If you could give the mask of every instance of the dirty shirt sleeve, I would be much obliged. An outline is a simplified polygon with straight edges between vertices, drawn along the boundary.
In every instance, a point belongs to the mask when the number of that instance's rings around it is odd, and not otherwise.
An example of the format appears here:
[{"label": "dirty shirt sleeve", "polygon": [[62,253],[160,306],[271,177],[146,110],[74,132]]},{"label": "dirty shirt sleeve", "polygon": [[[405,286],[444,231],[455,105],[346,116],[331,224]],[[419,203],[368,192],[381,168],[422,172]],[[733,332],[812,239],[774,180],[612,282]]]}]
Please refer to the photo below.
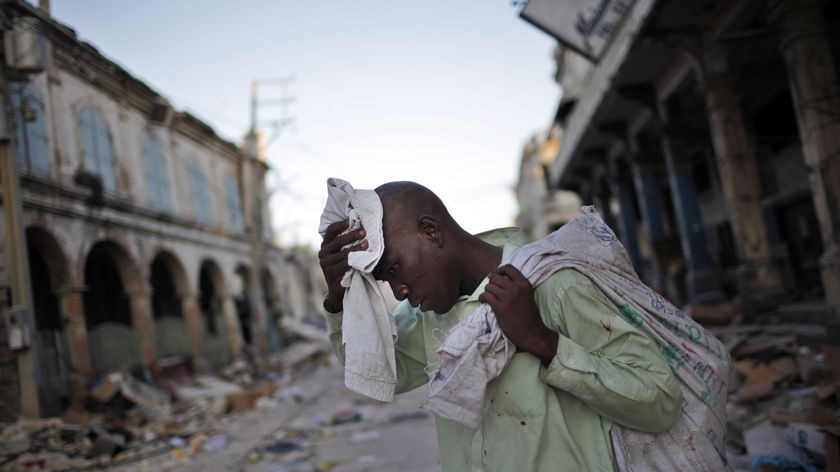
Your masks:
[{"label": "dirty shirt sleeve", "polygon": [[666,362],[652,341],[643,333],[622,318],[615,307],[598,288],[584,274],[572,269],[563,269],[552,276],[536,289],[536,298],[541,314],[546,325],[559,333],[557,352],[551,362],[540,370],[541,379],[550,385],[576,396],[605,418],[631,428],[649,432],[661,432],[667,430],[680,414],[681,388]]}]

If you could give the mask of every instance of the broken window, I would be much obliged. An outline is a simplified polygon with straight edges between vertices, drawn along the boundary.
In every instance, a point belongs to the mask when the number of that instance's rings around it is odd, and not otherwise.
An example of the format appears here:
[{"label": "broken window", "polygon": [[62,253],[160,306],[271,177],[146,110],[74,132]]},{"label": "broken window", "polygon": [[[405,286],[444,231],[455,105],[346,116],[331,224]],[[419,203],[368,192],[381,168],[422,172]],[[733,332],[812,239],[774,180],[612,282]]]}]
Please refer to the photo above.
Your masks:
[{"label": "broken window", "polygon": [[115,183],[114,158],[112,150],[112,142],[110,133],[106,124],[100,113],[90,105],[81,110],[79,117],[80,134],[82,142],[83,164],[85,170],[100,177],[103,189],[110,192],[115,192]]},{"label": "broken window", "polygon": [[229,211],[231,224],[234,229],[240,232],[244,231],[244,224],[242,214],[242,210],[241,199],[239,191],[239,186],[234,178],[228,175],[225,179],[226,198]]},{"label": "broken window", "polygon": [[156,209],[168,212],[172,210],[169,181],[168,176],[166,159],[162,148],[153,138],[148,137],[144,140],[143,147],[143,153],[145,164],[147,188],[149,199],[149,203]]},{"label": "broken window", "polygon": [[15,131],[15,157],[20,169],[24,172],[48,176],[50,171],[47,150],[47,138],[45,128],[44,105],[40,95],[34,85],[28,82],[12,82],[9,86],[10,99],[14,109]]},{"label": "broken window", "polygon": [[196,220],[200,223],[207,225],[211,225],[213,221],[212,210],[210,199],[210,193],[208,189],[208,181],[202,168],[197,161],[192,161],[189,165],[192,193]]}]

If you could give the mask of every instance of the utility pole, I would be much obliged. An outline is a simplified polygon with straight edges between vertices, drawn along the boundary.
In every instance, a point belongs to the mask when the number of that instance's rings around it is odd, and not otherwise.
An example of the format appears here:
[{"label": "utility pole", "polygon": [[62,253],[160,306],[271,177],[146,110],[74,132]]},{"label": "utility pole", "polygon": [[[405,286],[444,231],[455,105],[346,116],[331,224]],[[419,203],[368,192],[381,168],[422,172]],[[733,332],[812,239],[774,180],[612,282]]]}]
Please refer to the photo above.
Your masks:
[{"label": "utility pole", "polygon": [[[295,79],[294,75],[286,77],[257,80],[252,80],[251,90],[252,94],[251,99],[251,134],[257,131],[259,125],[257,112],[259,105],[273,104],[282,106],[281,118],[268,121],[272,128],[273,132],[272,136],[267,139],[265,145],[268,146],[272,141],[278,137],[282,129],[294,122],[294,117],[290,116],[288,112],[288,107],[295,99],[295,97],[288,95],[288,87]],[[282,87],[282,94],[279,98],[258,100],[258,86],[265,86],[267,85],[278,85]]]},{"label": "utility pole", "polygon": [[36,357],[31,331],[34,327],[28,261],[28,253],[22,221],[22,210],[19,181],[10,133],[7,87],[4,77],[0,80],[2,111],[3,116],[0,134],[0,171],[2,175],[3,203],[3,219],[5,228],[6,252],[11,292],[11,307],[6,311],[5,321],[9,347],[16,351],[18,381],[20,392],[21,413],[27,417],[36,418],[40,416],[40,409],[37,382],[38,375]]},{"label": "utility pole", "polygon": [[[243,191],[246,196],[245,208],[252,229],[251,236],[253,264],[253,270],[249,272],[248,295],[251,300],[252,314],[252,324],[255,335],[254,339],[258,352],[266,353],[277,347],[277,340],[273,337],[277,322],[272,318],[271,307],[261,302],[265,299],[261,276],[266,256],[266,246],[269,237],[273,238],[273,231],[266,231],[264,215],[266,215],[265,207],[269,204],[269,195],[265,193],[266,175],[269,170],[265,148],[272,141],[278,137],[282,129],[295,120],[288,115],[288,106],[295,98],[288,96],[288,86],[294,79],[293,75],[288,77],[258,80],[253,80],[251,84],[251,123],[247,138],[249,159],[243,173]],[[272,136],[267,140],[263,140],[259,128],[258,109],[260,105],[270,103],[282,105],[281,119],[267,120],[272,127]],[[281,98],[269,100],[258,98],[258,87],[277,84],[282,87]]]},{"label": "utility pole", "polygon": [[15,114],[9,98],[8,78],[25,79],[27,73],[42,72],[49,60],[49,47],[40,31],[39,20],[8,7],[12,2],[1,2],[0,31],[5,52],[0,68],[0,167],[2,190],[3,219],[5,230],[7,262],[11,289],[11,308],[6,311],[3,321],[6,325],[7,343],[16,356],[21,415],[37,419],[41,413],[38,384],[41,376],[38,359],[37,337],[32,334],[36,327],[33,310],[27,245],[25,236],[19,176],[14,151],[12,133]]}]

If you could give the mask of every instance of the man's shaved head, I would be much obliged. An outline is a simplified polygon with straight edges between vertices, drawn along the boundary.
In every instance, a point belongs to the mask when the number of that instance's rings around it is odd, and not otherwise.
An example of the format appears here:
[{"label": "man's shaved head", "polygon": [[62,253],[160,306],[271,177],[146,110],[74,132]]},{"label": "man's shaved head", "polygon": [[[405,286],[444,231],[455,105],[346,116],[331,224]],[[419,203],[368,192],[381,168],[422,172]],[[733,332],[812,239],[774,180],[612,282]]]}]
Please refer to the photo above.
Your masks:
[{"label": "man's shaved head", "polygon": [[468,236],[455,222],[440,199],[428,188],[413,182],[403,181],[386,183],[375,189],[381,200],[383,209],[383,226],[384,252],[373,272],[375,278],[388,282],[398,300],[407,299],[412,306],[441,313],[449,311],[461,294],[464,270],[459,265],[463,256],[459,242]]},{"label": "man's shaved head", "polygon": [[449,224],[455,223],[445,206],[438,196],[426,187],[411,181],[398,181],[384,184],[375,189],[382,202],[383,208],[383,228],[394,229],[407,224],[412,226],[416,224],[418,218],[424,215],[433,217],[442,223]]}]

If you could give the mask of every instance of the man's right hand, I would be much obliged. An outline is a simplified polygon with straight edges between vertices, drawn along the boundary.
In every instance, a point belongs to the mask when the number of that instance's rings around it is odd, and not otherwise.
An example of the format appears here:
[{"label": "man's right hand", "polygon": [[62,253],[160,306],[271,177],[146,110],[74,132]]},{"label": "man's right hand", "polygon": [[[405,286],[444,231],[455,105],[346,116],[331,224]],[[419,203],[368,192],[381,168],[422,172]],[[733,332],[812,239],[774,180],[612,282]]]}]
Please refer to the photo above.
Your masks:
[{"label": "man's right hand", "polygon": [[365,230],[361,228],[342,234],[349,226],[349,220],[344,220],[329,225],[324,235],[320,250],[318,254],[320,266],[328,287],[328,297],[324,307],[329,306],[336,313],[344,309],[342,305],[345,288],[340,283],[344,275],[350,268],[348,261],[348,254],[354,251],[365,250],[369,247],[365,238]]}]

